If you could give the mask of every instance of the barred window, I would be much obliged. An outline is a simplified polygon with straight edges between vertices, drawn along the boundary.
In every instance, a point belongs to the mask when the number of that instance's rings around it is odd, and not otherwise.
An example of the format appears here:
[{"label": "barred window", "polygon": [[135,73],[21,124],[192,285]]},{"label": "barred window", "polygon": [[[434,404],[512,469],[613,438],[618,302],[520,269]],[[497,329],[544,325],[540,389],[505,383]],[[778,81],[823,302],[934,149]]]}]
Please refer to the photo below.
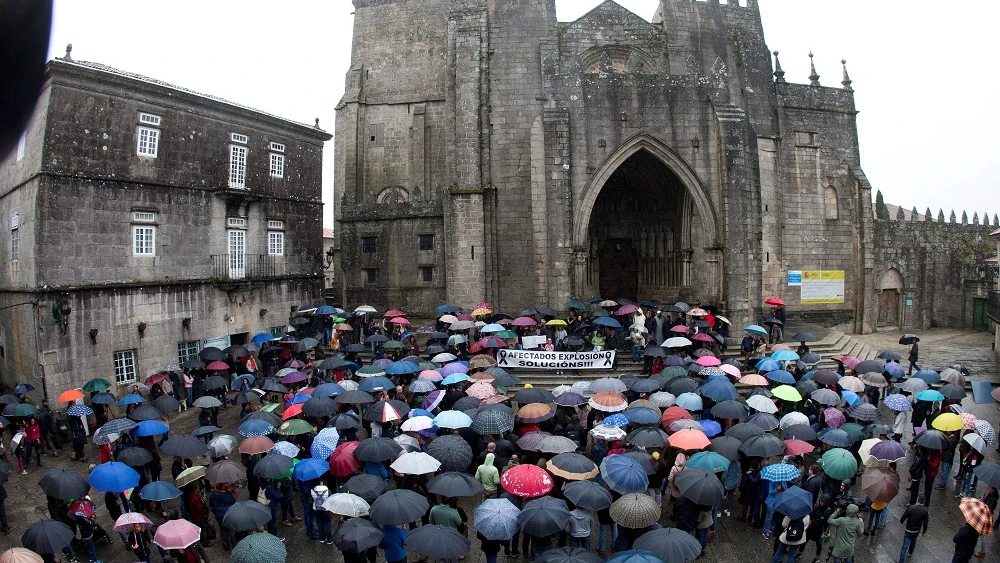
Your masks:
[{"label": "barred window", "polygon": [[136,349],[116,351],[113,354],[114,371],[116,384],[123,385],[136,381]]},{"label": "barred window", "polygon": [[179,342],[177,348],[178,352],[178,362],[181,367],[190,359],[198,357],[200,350],[200,341],[187,341],[185,342]]}]

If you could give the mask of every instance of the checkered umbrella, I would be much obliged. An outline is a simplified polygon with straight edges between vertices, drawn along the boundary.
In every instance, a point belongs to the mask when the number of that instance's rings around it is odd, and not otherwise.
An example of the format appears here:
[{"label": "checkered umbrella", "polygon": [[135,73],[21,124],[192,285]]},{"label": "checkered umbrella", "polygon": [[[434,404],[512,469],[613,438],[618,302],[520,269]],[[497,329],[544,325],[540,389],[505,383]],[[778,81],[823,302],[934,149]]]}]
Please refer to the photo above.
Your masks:
[{"label": "checkered umbrella", "polygon": [[611,518],[619,525],[634,529],[645,528],[658,521],[661,514],[661,507],[652,497],[644,493],[630,493],[623,496],[614,502],[610,509]]},{"label": "checkered umbrella", "polygon": [[513,429],[514,425],[514,415],[506,409],[496,406],[484,408],[477,413],[473,420],[471,428],[478,433],[482,435],[489,434],[503,434]]},{"label": "checkered umbrella", "polygon": [[761,477],[773,482],[779,482],[790,481],[801,476],[800,471],[793,465],[783,463],[766,465],[761,471]]},{"label": "checkered umbrella", "polygon": [[234,547],[230,555],[230,563],[285,563],[287,555],[287,549],[283,541],[273,535],[266,533],[255,533],[244,538]]},{"label": "checkered umbrella", "polygon": [[974,423],[975,430],[983,439],[988,445],[993,445],[997,443],[997,436],[991,424],[985,420],[976,420]]},{"label": "checkered umbrella", "polygon": [[858,403],[848,408],[847,413],[850,416],[856,419],[864,421],[874,421],[878,419],[880,415],[877,407],[870,403]]},{"label": "checkered umbrella", "polygon": [[981,535],[992,535],[993,518],[992,513],[988,506],[982,500],[969,497],[961,499],[959,508],[967,523],[975,529]]}]

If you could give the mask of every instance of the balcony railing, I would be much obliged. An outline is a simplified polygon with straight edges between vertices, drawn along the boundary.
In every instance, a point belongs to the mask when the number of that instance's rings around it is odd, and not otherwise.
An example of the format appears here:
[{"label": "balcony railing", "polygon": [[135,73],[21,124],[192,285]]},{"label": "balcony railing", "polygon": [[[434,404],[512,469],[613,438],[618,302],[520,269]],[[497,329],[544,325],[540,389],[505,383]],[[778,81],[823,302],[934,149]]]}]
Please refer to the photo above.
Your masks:
[{"label": "balcony railing", "polygon": [[992,290],[988,292],[988,307],[987,314],[994,322],[1000,324],[1000,291]]},{"label": "balcony railing", "polygon": [[231,254],[211,255],[212,265],[212,274],[214,279],[235,280],[269,278],[278,275],[275,256],[255,254],[248,254],[231,253]]}]

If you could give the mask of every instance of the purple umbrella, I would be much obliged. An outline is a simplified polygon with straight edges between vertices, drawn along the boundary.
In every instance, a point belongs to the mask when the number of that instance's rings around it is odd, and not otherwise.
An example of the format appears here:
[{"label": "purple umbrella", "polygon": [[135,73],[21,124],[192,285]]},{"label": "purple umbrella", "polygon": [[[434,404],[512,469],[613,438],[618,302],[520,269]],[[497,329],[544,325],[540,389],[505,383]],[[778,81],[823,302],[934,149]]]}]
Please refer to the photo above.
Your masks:
[{"label": "purple umbrella", "polygon": [[587,403],[587,399],[579,394],[571,392],[567,392],[556,397],[554,402],[561,406],[578,406]]},{"label": "purple umbrella", "polygon": [[392,361],[383,357],[382,359],[375,360],[372,364],[384,370],[386,367],[392,363]]},{"label": "purple umbrella", "polygon": [[446,365],[438,371],[442,376],[446,377],[453,374],[466,374],[468,370],[467,366],[458,362],[453,362]]},{"label": "purple umbrella", "polygon": [[684,366],[688,363],[685,360],[677,356],[667,356],[664,361],[665,366]]},{"label": "purple umbrella", "polygon": [[444,390],[436,390],[429,393],[422,403],[422,408],[428,411],[432,411],[440,405],[444,398]]},{"label": "purple umbrella", "polygon": [[308,379],[308,376],[304,373],[297,371],[292,371],[281,378],[281,383],[288,384],[300,382]]}]

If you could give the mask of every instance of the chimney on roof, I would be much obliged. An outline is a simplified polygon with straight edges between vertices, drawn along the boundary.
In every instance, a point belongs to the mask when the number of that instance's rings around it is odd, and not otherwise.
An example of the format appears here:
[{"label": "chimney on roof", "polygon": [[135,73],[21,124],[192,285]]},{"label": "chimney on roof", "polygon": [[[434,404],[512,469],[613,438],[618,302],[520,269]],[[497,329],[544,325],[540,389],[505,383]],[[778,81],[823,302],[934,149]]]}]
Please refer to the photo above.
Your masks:
[{"label": "chimney on roof", "polygon": [[65,55],[63,58],[63,60],[68,62],[72,62],[71,54],[72,48],[72,44],[70,43],[71,44],[67,44],[66,48]]},{"label": "chimney on roof", "polygon": [[314,127],[318,129],[320,128],[319,125],[319,117],[315,118],[315,122]]}]

